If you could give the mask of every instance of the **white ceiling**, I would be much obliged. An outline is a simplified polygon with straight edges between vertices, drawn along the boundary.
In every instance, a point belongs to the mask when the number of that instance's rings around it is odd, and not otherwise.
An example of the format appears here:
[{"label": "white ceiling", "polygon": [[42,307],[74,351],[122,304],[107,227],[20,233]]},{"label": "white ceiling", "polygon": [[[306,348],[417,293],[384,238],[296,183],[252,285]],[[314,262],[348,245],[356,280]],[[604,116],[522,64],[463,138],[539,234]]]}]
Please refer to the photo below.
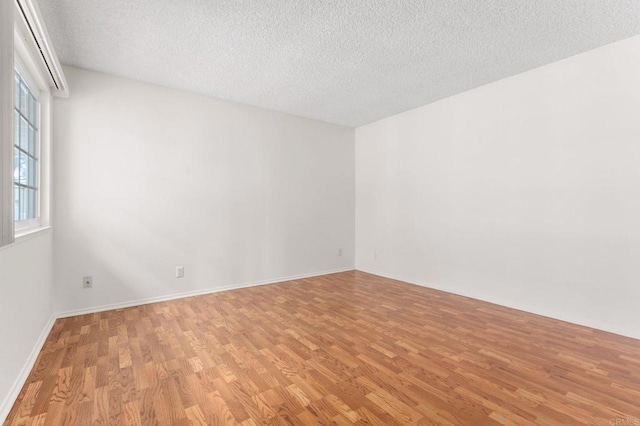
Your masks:
[{"label": "white ceiling", "polygon": [[358,126],[621,39],[640,34],[640,0],[225,0],[38,0],[53,43],[62,63],[344,125]]}]

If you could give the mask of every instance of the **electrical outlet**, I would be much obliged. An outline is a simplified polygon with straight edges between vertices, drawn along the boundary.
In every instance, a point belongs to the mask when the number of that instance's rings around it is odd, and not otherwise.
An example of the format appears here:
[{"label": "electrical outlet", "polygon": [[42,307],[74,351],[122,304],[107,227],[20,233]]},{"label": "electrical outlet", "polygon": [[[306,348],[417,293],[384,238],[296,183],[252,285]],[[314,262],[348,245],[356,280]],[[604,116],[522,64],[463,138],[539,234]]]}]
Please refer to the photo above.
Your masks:
[{"label": "electrical outlet", "polygon": [[376,252],[374,252],[374,259],[377,260],[378,258],[378,253]]},{"label": "electrical outlet", "polygon": [[339,256],[343,256],[343,250],[344,249],[340,248],[339,247],[337,255]]},{"label": "electrical outlet", "polygon": [[93,288],[93,285],[92,276],[87,276],[83,277],[82,285],[83,289],[89,289]]},{"label": "electrical outlet", "polygon": [[176,272],[176,278],[180,278],[184,277],[184,267],[182,266],[177,266],[176,269],[175,274]]}]

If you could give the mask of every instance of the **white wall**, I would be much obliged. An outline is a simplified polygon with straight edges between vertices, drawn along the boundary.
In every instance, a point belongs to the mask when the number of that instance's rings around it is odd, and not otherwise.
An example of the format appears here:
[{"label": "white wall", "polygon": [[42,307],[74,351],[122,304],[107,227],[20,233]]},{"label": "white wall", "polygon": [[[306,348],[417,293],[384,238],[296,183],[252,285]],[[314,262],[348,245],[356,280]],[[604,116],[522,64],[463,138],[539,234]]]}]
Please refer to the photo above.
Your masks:
[{"label": "white wall", "polygon": [[0,348],[0,423],[4,420],[22,386],[34,358],[42,342],[51,325],[52,313],[51,293],[52,289],[52,245],[51,230],[46,230],[33,237],[20,239],[12,245],[0,248],[0,340],[2,344]]},{"label": "white wall", "polygon": [[[55,255],[56,310],[65,311],[136,301],[170,295],[336,270],[354,269],[354,129],[297,117],[74,68],[64,68],[72,96],[68,99],[56,99],[53,106]],[[94,289],[81,290],[82,276],[93,275]],[[176,279],[175,266],[185,265],[185,278]],[[337,256],[339,247],[345,251],[342,257]]]},{"label": "white wall", "polygon": [[443,100],[356,129],[356,268],[436,288],[640,338],[640,35]]}]

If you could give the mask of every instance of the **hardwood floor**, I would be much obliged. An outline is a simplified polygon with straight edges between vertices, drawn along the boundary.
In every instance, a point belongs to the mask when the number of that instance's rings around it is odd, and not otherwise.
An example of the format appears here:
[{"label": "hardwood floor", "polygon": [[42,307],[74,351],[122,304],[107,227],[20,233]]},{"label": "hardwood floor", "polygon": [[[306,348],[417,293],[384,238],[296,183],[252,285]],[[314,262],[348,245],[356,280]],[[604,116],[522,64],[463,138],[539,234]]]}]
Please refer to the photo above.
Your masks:
[{"label": "hardwood floor", "polygon": [[97,424],[229,425],[350,424],[461,424],[550,425],[573,424],[634,425],[640,415],[640,341],[359,272],[349,272],[57,320],[54,327],[10,415],[6,425],[39,424],[52,425]]}]

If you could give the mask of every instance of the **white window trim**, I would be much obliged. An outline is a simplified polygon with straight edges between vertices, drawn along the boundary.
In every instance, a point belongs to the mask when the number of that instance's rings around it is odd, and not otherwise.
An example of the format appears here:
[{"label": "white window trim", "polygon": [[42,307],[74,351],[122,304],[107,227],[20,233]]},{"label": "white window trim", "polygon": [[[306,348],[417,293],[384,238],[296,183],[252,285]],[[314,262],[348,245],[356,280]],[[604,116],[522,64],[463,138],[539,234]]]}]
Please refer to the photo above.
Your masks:
[{"label": "white window trim", "polygon": [[[28,235],[50,226],[50,199],[51,181],[50,177],[51,127],[51,93],[48,81],[42,74],[42,68],[38,66],[39,62],[25,41],[26,39],[21,32],[21,26],[16,25],[14,31],[14,65],[33,93],[38,100],[40,108],[39,115],[39,122],[38,189],[38,219],[21,222],[14,222],[14,233],[15,239],[20,239]],[[13,189],[13,172],[11,182]]]},{"label": "white window trim", "polygon": [[[41,186],[45,180],[41,178],[41,168],[42,164],[41,157],[41,149],[42,141],[40,127],[41,119],[43,111],[40,106],[41,90],[40,86],[35,83],[35,80],[28,68],[24,63],[20,55],[16,54],[14,58],[14,66],[20,76],[27,86],[29,90],[38,102],[38,115],[37,144],[36,148],[37,168],[37,186],[38,195],[36,217],[32,219],[20,221],[14,221],[14,228],[16,237],[40,228],[41,204],[42,193]],[[14,130],[14,146],[15,144],[15,128]],[[15,195],[15,182],[14,184],[14,197]]]}]

